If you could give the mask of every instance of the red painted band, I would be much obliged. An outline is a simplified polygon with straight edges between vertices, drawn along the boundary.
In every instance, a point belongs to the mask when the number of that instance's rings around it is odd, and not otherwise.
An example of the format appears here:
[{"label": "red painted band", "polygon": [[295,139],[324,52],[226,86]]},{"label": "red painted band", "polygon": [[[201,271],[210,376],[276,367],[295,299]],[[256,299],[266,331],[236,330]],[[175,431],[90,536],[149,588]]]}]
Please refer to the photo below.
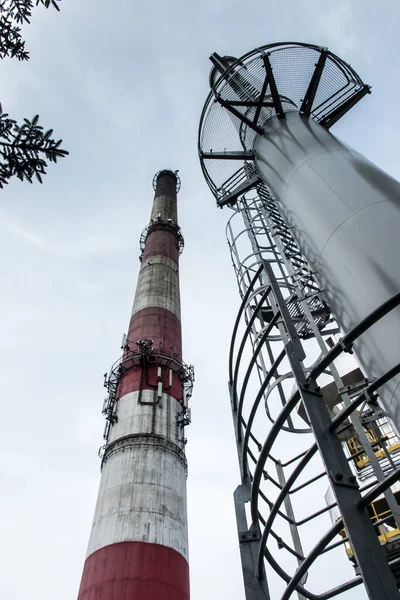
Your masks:
[{"label": "red painted band", "polygon": [[[143,379],[141,367],[131,368],[121,375],[118,385],[117,392],[117,400],[130,392],[138,391],[139,389],[157,391],[158,364],[151,364],[147,370]],[[164,366],[162,369],[162,387],[163,391],[178,401],[183,401],[183,388],[181,379],[176,376],[175,372],[172,373],[172,384],[169,388],[169,368]]]},{"label": "red painted band", "polygon": [[153,340],[153,347],[156,351],[160,349],[168,353],[172,352],[181,358],[182,351],[182,341],[181,324],[179,318],[171,311],[167,309],[159,307],[149,307],[138,311],[132,316],[129,327],[127,337],[131,344],[131,349],[136,351],[136,346],[134,342],[144,339],[149,339]]},{"label": "red painted band", "polygon": [[190,596],[188,563],[181,554],[170,548],[156,544],[141,542],[123,542],[104,547],[90,555],[86,560],[83,572],[79,593],[78,600],[189,600]]},{"label": "red painted band", "polygon": [[[128,332],[129,348],[136,351],[137,347],[135,341],[146,339],[153,340],[153,348],[156,354],[159,349],[168,354],[172,354],[180,360],[182,355],[181,324],[179,318],[168,309],[157,307],[149,307],[139,311],[132,316]],[[147,390],[157,390],[157,364],[152,364],[148,368],[144,378],[142,378],[142,371],[140,367],[130,369],[120,377],[116,398],[120,398],[126,394],[140,389]],[[168,367],[162,367],[163,390],[180,402],[183,396],[182,382],[173,372],[171,385],[169,389],[169,371]]]},{"label": "red painted band", "polygon": [[147,238],[142,260],[143,261],[152,256],[161,255],[170,258],[178,264],[179,258],[179,250],[176,235],[172,231],[157,229],[149,234]]}]

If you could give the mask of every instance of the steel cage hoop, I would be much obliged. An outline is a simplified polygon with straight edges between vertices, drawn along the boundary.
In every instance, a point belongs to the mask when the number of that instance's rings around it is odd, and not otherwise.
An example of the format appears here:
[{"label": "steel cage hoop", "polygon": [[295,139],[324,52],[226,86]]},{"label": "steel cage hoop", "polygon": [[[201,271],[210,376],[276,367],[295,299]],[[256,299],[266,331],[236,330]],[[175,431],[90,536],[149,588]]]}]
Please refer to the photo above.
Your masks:
[{"label": "steel cage hoop", "polygon": [[271,287],[272,286],[268,285],[257,306],[257,310],[254,311],[247,325],[240,344],[236,359],[232,385],[234,398],[234,403],[236,407],[237,403],[237,380],[238,378],[241,360],[246,343],[251,331],[253,324],[258,316],[257,311],[262,305],[265,299],[267,298],[271,291]]},{"label": "steel cage hoop", "polygon": [[[248,383],[252,373],[255,364],[263,346],[265,342],[268,337],[270,332],[275,325],[280,316],[278,312],[276,315],[274,315],[271,321],[264,330],[262,335],[258,342],[255,348],[245,374],[242,384],[239,398],[238,409],[238,420],[242,419],[242,411],[244,402],[244,398]],[[241,355],[238,354],[237,360],[235,367],[235,376],[237,371],[240,367],[238,361],[241,361]],[[238,384],[236,378],[234,380],[234,384]],[[239,434],[239,431],[236,432]],[[237,388],[235,391],[237,392]]]},{"label": "steel cage hoop", "polygon": [[273,506],[269,515],[260,540],[258,564],[258,570],[260,573],[260,564],[263,561],[264,549],[267,543],[268,537],[274,523],[276,515],[279,514],[279,510],[287,494],[289,493],[290,489],[300,475],[305,466],[307,465],[318,450],[317,444],[315,442],[309,449],[290,475],[286,483],[282,488],[277,498],[273,504]]},{"label": "steel cage hoop", "polygon": [[[258,343],[264,333],[266,329],[270,324],[271,323],[266,323],[259,332],[254,333],[253,331],[254,336],[254,340],[252,341],[253,347]],[[277,334],[272,335],[272,334],[268,336],[267,340],[272,343],[279,342],[282,340],[281,336]]]},{"label": "steel cage hoop", "polygon": [[321,550],[325,548],[330,541],[338,534],[343,525],[342,519],[339,519],[318,542],[307,556],[304,561],[299,567],[289,583],[280,600],[289,600],[290,597],[293,591],[297,590],[297,585],[305,573],[313,563],[318,556]]},{"label": "steel cage hoop", "polygon": [[[237,261],[237,269],[239,266],[244,267],[244,273],[238,281],[239,287],[247,270],[252,267],[255,263],[249,266],[244,264],[253,256],[260,254],[260,259],[272,264],[276,264],[281,268],[284,262],[277,256],[272,259],[264,258],[261,253],[264,252],[276,254],[279,254],[275,245],[267,246],[262,246],[258,252],[252,252],[239,261],[236,243],[239,238],[245,233],[252,232],[256,234],[260,232],[264,234],[265,230],[265,223],[256,224],[256,220],[260,219],[260,215],[246,216],[249,226],[241,229],[239,233],[235,235],[233,234],[232,223],[233,218],[243,211],[239,210],[229,219],[226,229],[226,236],[231,255],[234,262]],[[281,276],[276,275],[275,278],[280,283],[280,287],[285,287],[289,290],[293,285],[288,279],[287,275],[282,274]],[[253,208],[247,204],[246,209],[257,211],[259,210],[255,203],[260,200],[257,195],[257,198],[251,199],[250,202],[255,204]],[[234,247],[237,251],[233,251]],[[246,204],[248,201],[246,198]]]},{"label": "steel cage hoop", "polygon": [[[287,583],[289,583],[291,577],[276,560],[271,553],[268,547],[265,547],[265,558],[268,563],[281,579]],[[299,592],[306,598],[309,600],[319,600],[317,596],[313,593],[306,589],[300,584],[296,589]]]},{"label": "steel cage hoop", "polygon": [[[295,590],[311,600],[326,600],[338,594],[362,583],[362,578],[358,577],[345,583],[322,594],[315,594],[303,587],[300,583],[296,583],[294,588],[290,591],[288,598]],[[268,562],[279,576],[285,581],[290,584],[292,581],[294,576],[292,577],[281,567],[273,557],[266,546],[264,549],[264,556]],[[323,538],[318,543],[317,545],[324,544],[323,551],[329,542],[336,534],[335,531],[332,535],[332,527]],[[307,571],[318,555],[318,551],[307,567]],[[342,524],[339,520],[333,527],[334,528],[339,526],[339,531]],[[311,552],[304,560],[310,560]],[[298,581],[304,576],[305,572],[302,572]],[[296,571],[296,575],[300,568]]]},{"label": "steel cage hoop", "polygon": [[[333,588],[322,594],[315,594],[305,588],[300,584],[296,584],[296,591],[302,594],[302,595],[310,600],[327,600],[341,592],[356,586],[362,583],[362,578],[360,577],[340,585],[339,587]],[[291,582],[291,577],[273,557],[267,546],[265,546],[264,553],[265,558],[269,564],[283,581],[287,583]],[[279,537],[271,530],[271,535],[278,541]],[[339,542],[344,544],[344,541]],[[284,544],[285,548],[286,544]]]},{"label": "steel cage hoop", "polygon": [[[327,600],[337,595],[342,592],[362,584],[362,577],[358,577],[337,587],[333,588],[322,594],[316,594],[306,589],[300,584],[296,585],[296,591],[302,594],[302,595],[310,600]],[[291,577],[277,562],[267,547],[265,547],[264,554],[266,559],[269,564],[283,581],[289,584]],[[345,540],[341,540],[340,544],[344,543]],[[271,535],[273,535],[273,531],[271,531]],[[325,552],[326,548],[322,551]]]},{"label": "steel cage hoop", "polygon": [[[299,554],[294,550],[280,537],[279,538],[284,545],[285,549],[289,551],[292,555],[299,559],[304,559],[304,556]],[[276,513],[290,525],[297,525],[296,520],[292,519],[278,509]],[[259,494],[271,510],[274,505],[274,502],[268,498],[264,492],[260,488]],[[281,491],[283,486],[282,486],[276,481],[268,475],[268,479]],[[262,524],[264,528],[267,521],[259,514],[259,520]],[[273,539],[278,539],[279,536],[271,529],[271,535],[275,538]]]},{"label": "steel cage hoop", "polygon": [[[295,590],[300,593],[305,597],[311,600],[327,600],[337,595],[342,592],[352,588],[362,583],[362,577],[358,577],[345,583],[344,583],[321,594],[316,594],[307,589],[301,584],[297,584]],[[267,546],[265,545],[261,559],[263,567],[263,559],[264,557],[274,570],[286,583],[290,582],[292,578],[273,557]],[[334,549],[334,547],[326,547],[321,552],[321,554]],[[276,539],[279,539],[271,528],[270,535]],[[281,538],[280,543],[288,550],[290,550]],[[342,540],[338,543],[343,544],[346,540]],[[305,560],[306,556],[302,558]],[[277,514],[280,514],[279,510]],[[327,545],[330,542],[326,542]]]},{"label": "steel cage hoop", "polygon": [[229,356],[229,379],[231,383],[233,379],[233,355],[238,327],[239,327],[242,315],[246,307],[248,299],[252,292],[255,284],[257,280],[263,269],[263,266],[261,265],[258,270],[255,274],[242,300],[236,319],[233,330],[231,341]]},{"label": "steel cage hoop", "polygon": [[[282,546],[282,549],[284,549],[288,552],[295,558],[299,560],[303,560],[304,556],[301,555],[294,550],[277,534],[272,530],[271,531],[271,535],[275,540],[278,544]],[[290,575],[288,575],[289,580],[290,579]],[[281,515],[282,517],[282,513],[278,513]]]},{"label": "steel cage hoop", "polygon": [[[279,311],[281,314],[284,325],[285,334],[288,339],[293,345],[299,342],[298,336],[294,326],[292,323],[288,310],[287,301],[283,296],[281,292],[281,287],[279,283],[276,279],[270,263],[262,257],[260,250],[254,253],[256,254],[260,254],[260,261],[262,262],[266,276],[272,289],[272,296],[274,300],[274,306],[272,306],[274,312]],[[304,353],[303,348],[300,354]],[[283,339],[285,337],[282,333]]]},{"label": "steel cage hoop", "polygon": [[[275,259],[266,259],[262,256],[262,252],[265,248],[260,248],[260,250],[252,253],[247,256],[239,262],[239,259],[235,252],[235,259],[238,263],[238,268],[241,266],[252,256],[260,255],[261,260],[270,264],[276,264],[280,265],[280,262]],[[294,287],[292,283],[288,279],[287,275],[283,273],[282,276],[274,274],[273,272],[274,278],[280,288],[284,288],[290,293]],[[242,282],[246,273],[246,269],[238,278],[239,286],[240,288],[240,282]],[[286,306],[290,300],[287,296],[286,298],[282,299]],[[251,269],[253,265],[259,263],[253,263],[247,268]],[[251,230],[247,228],[240,233]],[[264,227],[261,228],[264,229]]]},{"label": "steel cage hoop", "polygon": [[[343,592],[353,588],[361,584],[363,580],[360,576],[336,587],[331,589],[321,594],[316,594],[306,589],[300,584],[296,584],[296,591],[309,600],[327,600]],[[268,563],[281,578],[284,582],[289,583],[291,579],[290,575],[278,564],[267,547],[265,549],[265,557]]]},{"label": "steel cage hoop", "polygon": [[[277,542],[281,543],[283,547],[295,557],[299,559],[303,559],[304,557],[298,553],[292,548],[273,530],[271,530],[271,535]],[[260,490],[259,493],[262,498],[270,508],[273,506],[273,502]],[[295,521],[291,519],[285,514],[278,511],[279,516],[280,516],[290,524],[295,524]],[[260,512],[258,521],[265,527],[266,520]],[[280,490],[283,487],[281,486],[271,478],[271,482],[275,484]]]},{"label": "steel cage hoop", "polygon": [[[282,548],[283,549],[290,553],[293,557],[298,559],[299,560],[305,559],[304,558],[304,557],[291,548],[281,537],[272,530],[271,535],[275,540]],[[280,516],[282,516],[281,512],[280,514],[279,512]]]},{"label": "steel cage hoop", "polygon": [[[240,279],[238,279],[238,283],[239,289],[244,277],[249,270],[253,267],[260,264],[259,261],[246,266],[244,263],[257,254],[253,252],[249,254],[241,261],[238,256],[236,242],[240,236],[241,236],[245,233],[250,231],[250,228],[243,229],[235,236],[231,235],[229,240],[228,229],[230,225],[229,221],[226,228],[226,237],[229,249],[232,259],[234,267],[236,271],[240,266],[243,270]],[[235,258],[237,262],[235,265]]]},{"label": "steel cage hoop", "polygon": [[[255,399],[250,413],[247,421],[247,425],[243,441],[242,460],[242,465],[243,473],[245,468],[247,469],[247,450],[249,441],[251,426],[253,423],[260,402],[264,393],[265,389],[274,375],[275,372],[281,362],[286,355],[285,349],[283,349],[276,359],[274,364],[271,368],[260,389]],[[252,484],[252,490],[254,485],[254,478]]]},{"label": "steel cage hoop", "polygon": [[[241,261],[240,266],[244,266],[247,261],[254,256],[260,255],[260,259],[265,262],[271,265],[281,265],[282,263],[275,259],[271,258],[266,258],[261,254],[264,252],[272,252],[264,247],[260,247],[260,251],[250,253]],[[289,282],[286,275],[277,275],[276,276],[274,272],[274,278],[279,285],[280,288],[284,288],[290,291],[295,286]],[[253,266],[260,263],[251,263],[250,267],[245,267],[245,273],[242,275],[244,276],[247,270]],[[243,279],[241,276],[241,283]],[[288,300],[285,297],[284,300]]]},{"label": "steel cage hoop", "polygon": [[258,508],[258,490],[265,464],[269,454],[281,427],[285,422],[292,411],[300,400],[300,393],[297,389],[293,395],[282,409],[277,418],[268,435],[261,451],[259,457],[253,476],[251,495],[251,511],[253,521],[256,521],[259,513]]},{"label": "steel cage hoop", "polygon": [[[283,486],[270,475],[269,471],[263,470],[264,478],[272,483],[280,492]],[[259,488],[258,493],[261,498],[272,508],[274,501],[268,499],[268,498],[261,488]],[[276,466],[280,462],[271,455],[269,457]],[[259,511],[259,518],[265,527],[266,521]],[[295,520],[289,520],[290,523],[295,524]]]},{"label": "steel cage hoop", "polygon": [[[247,288],[248,286],[244,280],[245,276],[249,274],[249,272],[261,263],[258,260],[248,266],[244,267],[243,271],[237,279],[239,289],[239,293],[241,296],[241,291],[240,284]],[[264,283],[260,282],[260,287],[254,290],[253,294],[248,300],[249,302],[258,294],[270,284],[264,284]],[[254,255],[254,253],[247,255],[246,260]],[[242,262],[241,264],[238,266],[242,266]],[[261,274],[263,269],[262,269],[260,273]]]},{"label": "steel cage hoop", "polygon": [[[307,382],[317,379],[325,369],[345,351],[346,346],[351,344],[369,328],[376,322],[400,304],[400,293],[397,293],[370,314],[360,323],[352,329],[330,350],[316,367],[312,371],[307,378]],[[279,432],[278,427],[283,424],[300,399],[300,393],[298,389],[282,410],[267,436],[264,446],[260,453],[259,462],[262,456],[262,468],[257,464],[254,474],[251,499],[252,511],[253,519],[258,514],[257,499],[254,489],[255,480],[258,488],[261,480],[261,473],[263,469],[269,453],[274,443]]]},{"label": "steel cage hoop", "polygon": [[[250,436],[254,443],[256,444],[257,448],[260,448],[260,450],[262,446],[261,444],[254,434],[251,432],[250,431]],[[242,418],[242,422],[244,427],[246,427],[246,422],[244,418]]]},{"label": "steel cage hoop", "polygon": [[[296,395],[294,395],[291,400],[291,402],[295,405],[296,405],[299,399],[298,397],[296,400]],[[254,481],[253,479],[252,499],[253,502],[254,494],[258,494],[258,489],[256,493],[255,490],[254,485]],[[332,597],[333,593],[332,595],[329,591],[329,594],[324,594],[326,595],[321,596],[321,598],[327,598]],[[284,407],[284,408],[281,413],[287,412],[289,412],[284,410],[288,407]],[[257,518],[261,517],[260,516],[257,509]],[[252,512],[254,518],[253,507],[252,505],[252,507]],[[257,464],[257,468],[259,468],[259,464]],[[356,582],[353,584],[355,585],[358,583]],[[286,418],[282,418],[283,421]],[[316,598],[320,596],[315,596]],[[345,586],[348,584],[344,584]],[[271,533],[272,535],[272,530]]]},{"label": "steel cage hoop", "polygon": [[[259,250],[253,254],[259,254],[264,267],[265,274],[272,288],[274,300],[273,312],[280,312],[283,321],[282,325],[285,335],[281,332],[282,340],[285,345],[284,339],[286,335],[291,345],[299,344],[299,340],[297,332],[291,323],[287,305],[287,299],[283,298],[281,291],[281,288],[268,261],[264,259],[260,251]],[[246,228],[252,230],[248,226],[248,216],[245,211],[241,211],[244,215]],[[299,352],[299,359],[304,355],[304,351],[300,345]]]},{"label": "steel cage hoop", "polygon": [[[273,237],[275,236],[268,230],[268,225],[264,220],[264,214],[260,214],[260,204],[263,205],[262,197],[258,194],[256,198],[247,199],[245,193],[241,200],[246,203],[244,208],[238,210],[241,213],[245,212],[248,225],[235,236],[231,236],[231,242],[229,242],[228,233],[226,235],[229,245],[233,246],[242,234],[250,231],[254,236],[263,235]],[[276,250],[276,245],[274,241],[272,246],[260,246],[260,251],[277,254],[275,260],[270,260],[267,262],[275,262],[280,265],[284,263],[284,261],[280,256],[279,250]],[[235,213],[229,222],[231,232],[233,230],[231,222],[233,217],[236,217],[238,213]],[[245,257],[242,261],[244,263],[249,257]]]},{"label": "steel cage hoop", "polygon": [[[295,427],[291,428],[284,426],[280,429],[289,433],[302,434],[312,434],[312,428],[299,428]],[[274,381],[269,390],[265,391],[268,399],[270,393],[275,389],[276,385],[279,385],[284,380],[288,379],[293,373],[286,373],[278,378]],[[268,418],[272,425],[274,424],[274,420],[270,413],[269,407],[267,405],[267,400],[265,406],[265,411]]]},{"label": "steel cage hoop", "polygon": [[[270,284],[268,283],[264,283],[260,280],[259,287],[255,288],[253,287],[252,293],[251,294],[247,301],[247,305],[245,308],[249,308],[250,302],[254,299],[270,286]],[[249,273],[249,271],[254,273],[253,269],[260,264],[259,262],[255,262],[251,264],[249,268],[244,271],[243,277]],[[242,284],[243,282],[243,278],[241,276],[240,280]],[[244,285],[247,287],[246,283],[244,281]],[[261,276],[262,272],[262,270],[260,274]]]},{"label": "steel cage hoop", "polygon": [[287,301],[283,297],[279,284],[275,279],[271,266],[268,262],[263,260],[264,270],[272,289],[272,295],[273,303],[271,307],[274,313],[279,312],[281,316],[279,327],[283,343],[285,348],[293,350],[297,347],[298,354],[298,358],[301,362],[305,356],[304,351],[295,327],[290,318]]},{"label": "steel cage hoop", "polygon": [[[262,252],[273,252],[273,248],[270,249],[265,247],[261,247],[259,251],[250,253],[246,256],[240,261],[240,265],[244,266],[247,261],[254,256],[260,255],[260,259],[266,261],[271,264],[282,264],[280,260],[274,259],[268,259],[262,256]],[[228,239],[228,245],[230,249],[234,247],[238,238],[242,235],[249,231],[254,232],[254,228],[250,227],[243,229],[236,237],[235,239],[231,244]],[[282,276],[276,276],[277,281],[285,278]],[[261,229],[261,226],[256,226],[260,229]],[[248,222],[251,223],[251,221]]]},{"label": "steel cage hoop", "polygon": [[[238,362],[238,358],[240,364],[240,359],[244,349],[246,343],[252,329],[253,324],[257,317],[257,312],[261,307],[264,300],[268,297],[271,292],[271,284],[263,284],[254,294],[250,294],[246,301],[246,305],[244,308],[248,308],[248,303],[254,298],[260,294],[263,290],[264,292],[257,305],[247,324],[245,321],[246,328],[242,338],[236,358],[235,366],[235,370],[233,376],[234,382],[237,378],[238,372],[240,365]],[[241,317],[244,313],[244,310],[240,315]],[[232,363],[233,361],[233,354],[232,356]],[[235,336],[235,342],[236,340],[236,334]]]},{"label": "steel cage hoop", "polygon": [[[250,253],[241,260],[241,264],[244,265],[252,256],[256,256],[257,254],[266,253],[270,254],[274,253],[274,247],[260,246],[260,250],[257,252]],[[264,227],[260,225],[255,228],[254,227],[250,227],[245,230],[241,231],[237,237],[239,237],[243,234],[251,230],[255,235],[259,235],[259,233],[256,229],[263,231]],[[263,256],[261,258],[271,264],[283,265],[283,261],[277,258],[267,258]],[[283,279],[286,277],[277,275],[276,278],[278,280]]]},{"label": "steel cage hoop", "polygon": [[[247,462],[244,451],[248,448],[249,439],[251,435],[251,428],[258,408],[266,389],[280,364],[287,354],[285,348],[283,348],[275,360],[268,372],[268,374],[261,385],[254,401],[249,415],[247,420],[247,424],[243,441],[243,454],[242,467],[244,468]],[[293,433],[297,433],[306,434],[310,433],[311,429],[299,429],[301,428],[290,429],[283,425],[280,429]],[[240,414],[240,418],[242,418],[242,410],[244,399],[241,394],[241,406],[239,403]],[[260,345],[261,347],[261,340]]]},{"label": "steel cage hoop", "polygon": [[[396,306],[399,301],[400,294],[394,296],[373,312],[354,328],[349,333],[346,337],[348,342],[353,341],[359,336],[375,322],[381,318]],[[260,470],[264,471],[265,462],[268,456],[267,446],[272,447],[277,435],[277,427],[278,421],[276,421],[270,432],[262,451],[261,451],[254,476],[251,494],[251,501],[252,515],[258,514],[257,505],[257,494],[255,490],[255,482],[258,478],[257,485],[258,489],[261,478]],[[345,345],[337,344],[329,354],[331,354],[329,364],[345,349]],[[308,379],[309,381],[313,376],[317,377],[324,369],[329,361],[323,360],[324,368],[321,369],[321,364],[314,368]],[[374,488],[368,496],[369,502],[373,500],[382,491],[383,485],[381,484]],[[291,411],[299,400],[296,393],[289,402],[292,404]],[[290,411],[285,406],[281,412],[280,419],[284,420],[285,415]],[[303,576],[300,573],[300,577],[292,578],[291,585],[294,583],[296,589],[299,589],[296,583]],[[399,478],[400,468],[391,478],[394,482]],[[262,467],[260,467],[260,460],[267,450],[267,455],[262,462]],[[310,555],[306,559],[314,563],[315,558]],[[384,481],[385,489],[391,485],[391,482]],[[294,590],[294,587],[287,588],[288,593]],[[326,536],[320,541],[316,548],[319,548],[323,540]],[[268,443],[270,437],[273,437],[272,444]],[[361,504],[366,503],[365,496]],[[254,506],[257,508],[255,513]],[[290,598],[285,595],[284,598]],[[324,595],[323,597],[332,597]],[[358,584],[355,581],[354,585]]]},{"label": "steel cage hoop", "polygon": [[[354,586],[352,585],[356,585],[361,582],[357,580],[354,580],[354,582],[350,582],[350,584],[342,584],[344,585],[340,587],[340,590],[349,589],[347,588]],[[324,594],[323,597],[325,598],[333,596],[331,595],[336,595],[337,592],[338,594],[337,590],[331,590],[328,594]],[[342,348],[341,351],[343,350]]]},{"label": "steel cage hoop", "polygon": [[[241,229],[239,233],[236,236],[232,237],[231,236],[231,241],[229,243],[228,234],[226,234],[227,240],[228,238],[228,244],[232,246],[235,245],[238,239],[247,232],[252,230],[252,227],[250,226],[243,229]],[[235,216],[239,213],[236,213],[232,216]],[[251,223],[250,219],[249,222],[250,223]],[[227,223],[230,224],[230,222]],[[251,256],[251,255],[252,254],[248,255]]]}]

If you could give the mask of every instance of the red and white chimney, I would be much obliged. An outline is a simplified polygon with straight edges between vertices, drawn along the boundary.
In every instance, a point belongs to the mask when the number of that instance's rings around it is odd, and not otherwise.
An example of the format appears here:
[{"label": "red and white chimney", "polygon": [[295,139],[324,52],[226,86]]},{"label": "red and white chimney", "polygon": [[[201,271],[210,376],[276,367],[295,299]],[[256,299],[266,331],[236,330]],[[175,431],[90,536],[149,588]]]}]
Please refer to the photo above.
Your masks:
[{"label": "red and white chimney", "polygon": [[187,403],[193,384],[193,369],[182,362],[179,277],[179,255],[183,247],[183,239],[177,221],[177,194],[181,183],[176,173],[166,170],[158,172],[153,181],[155,192],[150,223],[141,236],[141,265],[128,333],[123,340],[123,356],[112,368],[105,382],[109,393],[102,408],[106,418],[105,445],[102,449],[102,472],[100,486],[78,600],[189,600],[188,537],[186,488],[187,468],[185,453],[185,427],[191,420]]}]

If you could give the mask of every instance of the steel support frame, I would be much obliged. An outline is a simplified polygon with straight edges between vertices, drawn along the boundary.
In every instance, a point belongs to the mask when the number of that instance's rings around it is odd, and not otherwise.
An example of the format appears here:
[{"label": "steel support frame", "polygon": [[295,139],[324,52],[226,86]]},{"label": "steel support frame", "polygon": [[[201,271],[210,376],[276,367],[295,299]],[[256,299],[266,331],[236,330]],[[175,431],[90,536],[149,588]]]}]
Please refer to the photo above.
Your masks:
[{"label": "steel support frame", "polygon": [[[282,338],[287,340],[285,345],[288,358],[300,392],[301,399],[306,411],[333,491],[360,568],[367,591],[372,600],[392,600],[398,592],[396,584],[366,510],[361,510],[356,507],[361,501],[361,496],[354,476],[346,459],[338,436],[329,428],[331,421],[327,408],[322,399],[322,395],[316,380],[308,381],[302,365],[305,356],[281,291],[270,264],[262,259],[264,271],[261,275],[267,279],[272,288],[274,313],[279,312],[281,320],[279,327]],[[254,252],[260,253],[254,232],[250,227],[244,211],[244,220]],[[253,484],[253,490],[258,476],[256,467]],[[253,520],[259,517],[253,513]],[[259,572],[259,578],[263,573]]]},{"label": "steel support frame", "polygon": [[[245,316],[246,329],[237,358],[237,366],[233,369],[233,341],[230,356],[230,393],[242,482],[234,495],[247,600],[253,600],[268,597],[264,566],[264,557],[288,585],[282,599],[287,600],[295,590],[311,600],[328,599],[361,583],[359,577],[317,596],[303,587],[308,569],[318,556],[345,542],[330,542],[343,526],[341,519],[322,537],[307,557],[303,557],[296,539],[299,526],[327,510],[323,509],[296,523],[289,495],[318,479],[320,474],[304,484],[293,487],[299,473],[318,448],[360,568],[370,598],[376,600],[399,597],[394,579],[366,510],[367,502],[363,499],[349,464],[353,457],[346,458],[337,434],[338,419],[331,420],[316,381],[323,369],[328,369],[339,390],[343,386],[340,377],[332,362],[342,352],[351,349],[351,343],[379,318],[378,314],[371,315],[368,323],[363,323],[344,338],[340,345],[328,350],[323,338],[328,332],[319,331],[319,324],[312,313],[309,290],[302,286],[303,265],[299,265],[296,273],[296,258],[291,257],[293,245],[281,243],[279,230],[276,234],[276,266],[287,271],[280,278],[262,254],[265,249],[257,246],[257,228],[243,209],[245,228],[252,244],[254,264],[249,268],[235,267],[243,299],[239,316]],[[202,129],[212,102],[217,101],[246,127],[261,135],[265,120],[259,121],[263,107],[274,108],[279,119],[285,117],[279,92],[276,86],[269,57],[272,52],[279,51],[279,44],[256,49],[237,60],[213,55],[212,62],[221,75],[220,79],[212,84],[212,91],[203,110],[199,133],[200,157],[203,171],[220,207],[227,204],[246,207],[239,197],[259,183],[254,172],[250,177],[246,165],[223,183],[216,185],[207,171],[204,160],[233,160],[241,154],[235,146],[215,157],[201,148]],[[312,118],[328,129],[370,91],[350,66],[324,48],[312,46],[320,54],[299,111]],[[301,398],[317,444],[295,459],[300,462],[286,481],[281,463],[272,457],[271,449],[280,430],[299,431],[293,426],[292,412]],[[343,392],[344,413],[350,418],[362,442],[378,483],[368,497],[371,502],[380,492],[384,494],[396,520],[399,510],[389,486],[400,477],[396,471],[386,478],[358,418],[353,412],[357,405]],[[288,309],[289,301],[282,293],[282,278],[288,283],[287,273],[312,332],[318,343],[321,354],[319,363],[310,373],[303,365],[305,356],[296,325]],[[277,564],[266,546],[267,531],[277,514],[288,520],[296,551],[284,545],[299,561],[298,571],[291,577]],[[272,379],[280,395],[283,407],[262,447],[251,430],[255,413],[264,396],[268,397]],[[318,107],[314,106],[320,82],[327,61],[347,78],[347,85],[325,94]],[[261,478],[267,476],[281,491],[275,505],[269,502],[270,517],[266,523],[258,511]],[[248,379],[255,364],[261,387],[255,400],[247,424],[243,418],[243,405]],[[257,88],[245,78],[246,66],[257,53],[262,59],[266,74]],[[298,390],[288,401],[281,385],[285,377],[277,372],[283,358],[288,359]],[[238,369],[246,339],[250,340],[254,350],[239,397],[238,390]],[[284,348],[275,361],[268,341],[269,322],[278,327]],[[257,278],[261,280],[262,299],[251,309],[252,288]],[[275,481],[264,469],[267,458],[275,462],[279,482]],[[252,509],[252,524],[247,528],[244,506],[250,500]],[[257,107],[252,119],[235,107]],[[260,340],[255,326],[258,316],[266,329]],[[237,98],[222,98],[225,84],[235,92]],[[253,147],[243,142],[243,130],[239,128],[240,145],[249,153]],[[259,453],[257,459],[249,448],[250,440],[256,443]],[[256,464],[254,475],[250,472],[248,458]],[[273,103],[265,101],[268,85]],[[259,545],[257,567],[254,562],[256,545]],[[271,364],[269,373],[262,353]],[[386,306],[380,309],[382,314],[391,309]],[[286,516],[279,510],[282,505],[286,508]],[[390,378],[391,374],[387,373],[379,379]],[[373,390],[373,382],[364,393]],[[262,302],[266,303],[268,309],[263,311]],[[249,273],[255,273],[252,282]],[[261,525],[265,527],[260,538]],[[270,533],[279,541],[271,528]],[[238,185],[232,185],[234,177]],[[231,187],[225,191],[228,181]]]},{"label": "steel support frame", "polygon": [[[259,524],[254,522],[250,527],[247,521],[245,506],[250,501],[251,491],[251,481],[248,476],[242,477],[242,484],[237,487],[234,493],[234,503],[239,545],[245,594],[246,600],[270,600],[270,595],[267,581],[264,571],[262,578],[256,578],[259,542],[261,536]],[[237,411],[234,407],[234,401],[232,393],[232,386],[229,384],[229,391],[230,395],[234,428],[235,432],[238,430],[237,416]],[[239,461],[243,446],[243,442],[236,437],[237,448]]]},{"label": "steel support frame", "polygon": [[[270,264],[264,260],[246,210],[242,210],[245,227],[253,248],[254,256],[258,256],[259,268],[257,277],[263,278],[264,286],[270,288],[274,316],[278,318],[282,338],[285,342],[285,350],[300,391],[301,398],[312,426],[313,432],[333,490],[358,561],[369,596],[373,600],[387,599],[397,597],[398,593],[395,581],[367,512],[361,508],[361,495],[354,476],[345,457],[340,440],[332,429],[332,421],[321,395],[315,378],[311,380],[306,376],[302,363],[304,354],[280,288]],[[255,600],[263,597],[260,587],[265,581],[265,573],[263,563],[263,553],[259,558],[257,570],[249,580],[249,573],[254,567],[254,548],[259,542],[255,538],[244,548],[241,542],[241,551],[246,593],[246,600]],[[234,422],[243,482],[235,494],[235,503],[239,536],[243,534],[244,501],[248,500],[249,474],[243,464],[243,440],[239,433],[242,424],[238,421],[237,404],[231,378],[230,390]],[[252,513],[253,521],[248,533],[259,533],[257,501],[257,487],[263,471],[262,454],[261,450],[251,486]],[[289,598],[293,590],[297,589],[302,592],[302,579],[306,573],[300,568],[301,575],[292,578],[282,599]],[[338,588],[338,593],[360,582],[355,580]],[[308,598],[318,597],[313,594],[305,594]],[[297,529],[292,527],[292,534],[296,535]],[[307,309],[307,304],[303,301],[303,308]]]}]

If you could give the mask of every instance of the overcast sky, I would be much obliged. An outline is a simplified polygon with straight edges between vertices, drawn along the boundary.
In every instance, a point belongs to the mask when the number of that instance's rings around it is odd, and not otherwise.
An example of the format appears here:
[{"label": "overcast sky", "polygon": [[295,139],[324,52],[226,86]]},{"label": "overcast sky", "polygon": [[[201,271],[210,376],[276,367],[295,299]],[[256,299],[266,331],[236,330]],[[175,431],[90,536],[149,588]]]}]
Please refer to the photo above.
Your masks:
[{"label": "overcast sky", "polygon": [[[316,0],[288,0],[281,2],[223,0],[139,2],[135,0],[62,0],[60,12],[35,8],[31,26],[24,30],[32,60],[25,64],[7,60],[1,62],[1,103],[15,119],[40,113],[41,123],[63,139],[70,156],[49,169],[43,185],[13,182],[0,192],[1,297],[2,313],[0,340],[2,379],[1,491],[0,496],[0,587],[3,600],[71,600],[77,595],[100,477],[97,451],[102,442],[103,374],[119,356],[121,336],[127,329],[139,264],[139,237],[149,218],[153,191],[151,185],[153,175],[162,168],[180,169],[182,184],[179,200],[180,223],[187,243],[181,262],[184,358],[196,367],[196,384],[192,400],[192,424],[188,430],[190,559],[192,600],[244,600],[231,494],[239,481],[227,391],[227,348],[239,300],[224,233],[228,212],[217,210],[202,176],[197,157],[197,132],[200,113],[208,91],[209,56],[213,51],[238,56],[262,44],[283,41],[303,41],[326,46],[350,63],[374,91],[335,127],[333,132],[394,176],[400,179],[398,41],[400,7],[398,0],[339,0],[329,3]],[[348,598],[364,598],[360,588]]]}]

